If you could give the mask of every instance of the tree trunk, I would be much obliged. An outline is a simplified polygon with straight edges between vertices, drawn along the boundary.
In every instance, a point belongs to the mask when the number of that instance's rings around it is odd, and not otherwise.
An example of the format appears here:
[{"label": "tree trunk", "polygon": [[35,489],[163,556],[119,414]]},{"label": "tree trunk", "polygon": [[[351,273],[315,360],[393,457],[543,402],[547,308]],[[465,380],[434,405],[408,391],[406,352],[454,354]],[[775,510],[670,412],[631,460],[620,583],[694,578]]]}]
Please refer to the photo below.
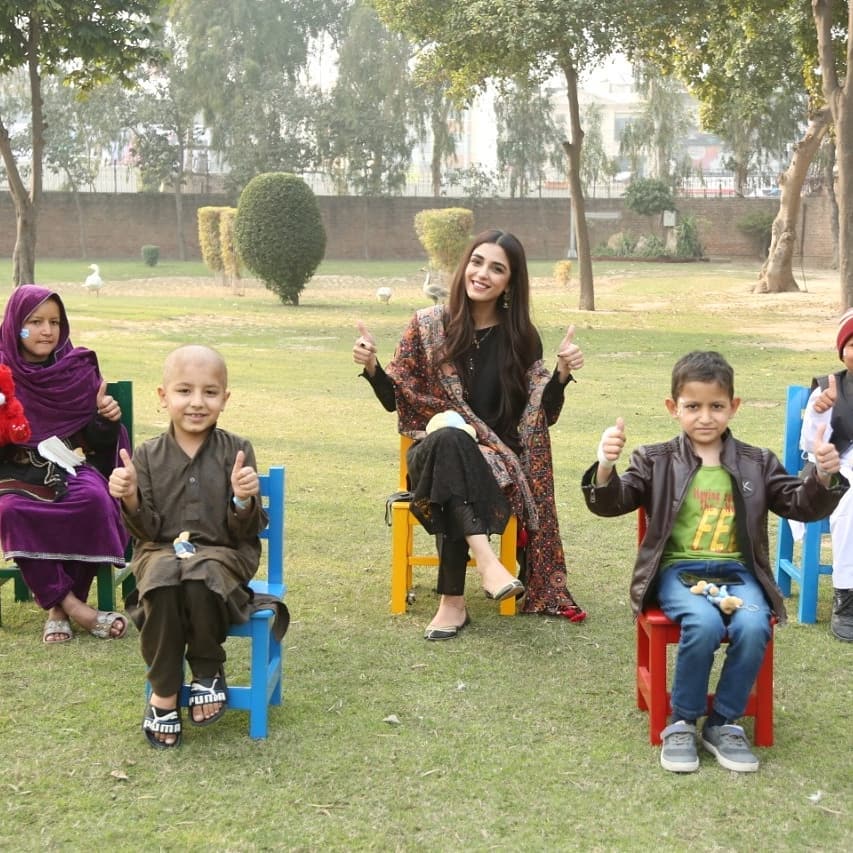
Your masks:
[{"label": "tree trunk", "polygon": [[[838,171],[837,196],[839,215],[839,235],[838,244],[841,310],[845,310],[853,305],[853,262],[847,255],[853,248],[853,106],[851,102],[850,75],[846,72],[844,76],[845,84],[841,85],[837,70],[837,61],[833,39],[833,11],[835,4],[829,0],[811,0],[818,41],[818,51],[823,92],[830,109],[835,127],[836,153]],[[844,61],[846,71],[853,67],[853,3],[848,3],[847,52]]]},{"label": "tree trunk", "polygon": [[568,178],[571,196],[572,214],[572,225],[575,231],[578,257],[580,286],[579,309],[594,311],[594,286],[589,235],[585,215],[585,202],[580,175],[580,168],[583,137],[578,99],[577,72],[571,63],[566,62],[561,66],[567,82],[567,93],[569,106],[571,139],[563,142],[563,146],[568,162]]},{"label": "tree trunk", "polygon": [[41,80],[38,63],[38,53],[40,30],[40,20],[34,11],[30,16],[29,34],[26,48],[28,59],[32,122],[31,187],[28,193],[21,177],[12,149],[8,131],[0,120],[0,155],[3,159],[16,216],[16,241],[13,252],[13,286],[35,282],[35,253],[38,209],[42,193],[42,162],[44,147],[44,131],[43,108],[41,93]]},{"label": "tree trunk", "polygon": [[35,283],[36,215],[27,197],[20,205],[15,199],[16,227],[16,240],[13,252],[13,285],[17,287],[23,284]]},{"label": "tree trunk", "polygon": [[0,149],[6,169],[10,193],[12,197],[16,219],[16,240],[12,255],[13,267],[12,283],[15,287],[27,283],[34,283],[36,224],[37,211],[23,182],[11,146],[8,131],[0,120]]},{"label": "tree trunk", "polygon": [[175,177],[174,184],[175,207],[176,221],[176,238],[178,253],[178,257],[180,261],[186,260],[186,252],[184,236],[184,226],[182,188],[183,180],[183,173],[181,172]]},{"label": "tree trunk", "polygon": [[793,258],[797,235],[797,225],[801,203],[801,195],[807,172],[830,122],[829,110],[823,110],[813,116],[803,138],[795,145],[790,164],[780,178],[781,193],[779,210],[773,223],[771,243],[767,258],[759,274],[759,280],[754,289],[758,293],[775,293],[800,291],[793,275]]},{"label": "tree trunk", "polygon": [[828,142],[826,146],[827,154],[824,172],[824,182],[827,196],[830,206],[830,224],[832,239],[832,255],[831,268],[837,270],[839,254],[838,250],[839,234],[839,216],[838,203],[835,190],[835,173],[836,153],[835,142],[828,136]]},{"label": "tree trunk", "polygon": [[431,177],[433,197],[437,198],[441,197],[442,168],[443,162],[448,150],[448,122],[450,107],[450,103],[443,89],[434,96],[433,105],[430,115],[431,127],[433,142],[431,160]]},{"label": "tree trunk", "polygon": [[734,164],[735,182],[735,191],[738,196],[743,196],[745,191],[748,174],[748,164],[737,159]]},{"label": "tree trunk", "polygon": [[839,270],[841,289],[841,309],[845,310],[853,305],[853,263],[849,257],[849,253],[853,248],[853,106],[850,102],[849,95],[845,92],[843,96],[839,96],[833,111],[835,117],[838,175],[839,238],[838,242],[839,258]]}]

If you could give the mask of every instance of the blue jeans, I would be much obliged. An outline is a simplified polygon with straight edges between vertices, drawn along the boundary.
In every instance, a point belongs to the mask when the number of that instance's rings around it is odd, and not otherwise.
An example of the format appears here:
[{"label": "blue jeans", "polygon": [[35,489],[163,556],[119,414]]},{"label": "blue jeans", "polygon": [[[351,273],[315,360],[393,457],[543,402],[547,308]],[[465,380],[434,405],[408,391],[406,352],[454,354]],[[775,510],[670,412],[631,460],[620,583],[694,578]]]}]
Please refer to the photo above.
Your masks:
[{"label": "blue jeans", "polygon": [[[660,575],[658,586],[658,603],[668,618],[680,624],[681,630],[671,694],[673,720],[695,720],[706,714],[709,681],[714,655],[726,633],[730,639],[715,695],[713,709],[729,721],[737,720],[744,712],[749,694],[761,667],[767,644],[771,635],[770,608],[762,588],[754,576],[743,564],[733,561],[682,561],[669,566]],[[704,595],[691,593],[689,587],[681,579],[682,572],[721,578],[730,584],[729,593],[743,599],[744,605],[727,616]],[[738,578],[743,583],[731,583]]]}]

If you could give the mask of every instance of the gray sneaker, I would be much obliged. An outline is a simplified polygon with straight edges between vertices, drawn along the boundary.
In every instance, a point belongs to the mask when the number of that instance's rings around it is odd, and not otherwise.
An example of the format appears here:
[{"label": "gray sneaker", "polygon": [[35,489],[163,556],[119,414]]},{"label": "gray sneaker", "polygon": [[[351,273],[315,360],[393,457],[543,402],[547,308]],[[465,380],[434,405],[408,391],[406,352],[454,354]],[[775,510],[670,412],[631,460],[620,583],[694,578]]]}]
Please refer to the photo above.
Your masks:
[{"label": "gray sneaker", "polygon": [[834,589],[833,606],[830,628],[833,635],[840,640],[853,643],[853,589]]},{"label": "gray sneaker", "polygon": [[699,761],[696,744],[696,728],[695,724],[679,721],[668,726],[661,732],[662,746],[660,758],[661,766],[665,769],[672,772],[693,772],[699,768]]},{"label": "gray sneaker", "polygon": [[756,756],[751,752],[749,742],[742,727],[738,725],[730,724],[719,726],[710,726],[706,724],[702,730],[702,741],[705,748],[716,756],[718,763],[723,767],[730,770],[740,772],[753,772],[758,770],[759,762]]}]

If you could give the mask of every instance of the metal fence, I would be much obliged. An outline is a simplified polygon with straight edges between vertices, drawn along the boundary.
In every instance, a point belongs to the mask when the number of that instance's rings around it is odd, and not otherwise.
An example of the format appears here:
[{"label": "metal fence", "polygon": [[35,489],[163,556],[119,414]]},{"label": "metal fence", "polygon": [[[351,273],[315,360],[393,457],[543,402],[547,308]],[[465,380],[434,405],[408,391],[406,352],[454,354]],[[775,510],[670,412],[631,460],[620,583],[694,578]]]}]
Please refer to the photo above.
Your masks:
[{"label": "metal fence", "polygon": [[[134,193],[142,190],[138,169],[129,165],[105,164],[92,183],[79,189],[83,192],[118,193]],[[676,196],[708,199],[738,196],[732,175],[720,174],[689,178],[681,181],[675,191]],[[443,185],[440,195],[450,198],[511,198],[513,194],[507,181],[497,180],[485,189],[472,190],[471,186],[461,182],[449,182]],[[347,194],[324,173],[303,173],[303,178],[318,196],[358,195],[352,186]],[[526,194],[528,198],[568,198],[570,194],[567,180],[542,180]],[[614,199],[623,197],[629,181],[611,180],[599,182],[586,188],[586,198]],[[760,175],[751,178],[744,195],[750,197],[773,197],[779,194],[777,175]],[[210,173],[198,174],[188,174],[187,191],[207,193],[222,190],[224,176]],[[428,176],[412,174],[396,196],[433,198],[433,186]],[[69,189],[63,177],[52,173],[46,173],[44,177],[44,189],[48,191],[64,191]],[[822,184],[819,176],[812,176],[807,183],[806,194],[819,191]],[[163,187],[164,192],[172,191],[167,187]]]}]

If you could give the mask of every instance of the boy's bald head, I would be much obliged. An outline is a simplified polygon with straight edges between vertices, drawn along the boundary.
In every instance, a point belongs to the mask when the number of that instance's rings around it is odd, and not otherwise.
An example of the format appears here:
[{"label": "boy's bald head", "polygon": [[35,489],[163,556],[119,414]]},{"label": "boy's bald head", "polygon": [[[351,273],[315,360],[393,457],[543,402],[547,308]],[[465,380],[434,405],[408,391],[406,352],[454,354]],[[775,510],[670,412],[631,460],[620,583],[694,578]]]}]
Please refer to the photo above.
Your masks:
[{"label": "boy's bald head", "polygon": [[192,344],[179,347],[168,354],[165,361],[163,371],[163,387],[167,387],[171,381],[174,381],[175,376],[188,367],[201,365],[211,368],[220,376],[223,388],[227,388],[228,383],[227,368],[225,361],[219,352],[209,346]]}]

